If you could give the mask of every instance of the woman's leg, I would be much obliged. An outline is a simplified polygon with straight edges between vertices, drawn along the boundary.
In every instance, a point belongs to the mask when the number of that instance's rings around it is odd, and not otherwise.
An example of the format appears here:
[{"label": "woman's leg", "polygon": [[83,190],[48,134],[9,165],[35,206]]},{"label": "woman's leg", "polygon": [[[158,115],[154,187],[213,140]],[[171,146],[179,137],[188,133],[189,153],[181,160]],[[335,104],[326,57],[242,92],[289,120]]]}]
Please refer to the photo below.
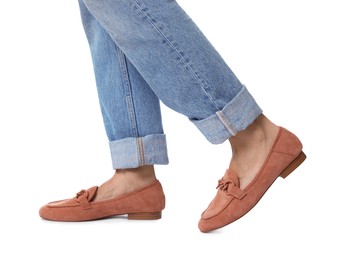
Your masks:
[{"label": "woman's leg", "polygon": [[[142,77],[158,98],[171,108],[187,116],[198,128],[211,143],[217,144],[229,140],[234,154],[226,174],[220,182],[217,195],[203,215],[199,225],[201,231],[209,231],[227,225],[243,215],[251,209],[275,179],[279,176],[285,177],[305,159],[300,141],[288,131],[275,125],[263,115],[262,111],[246,88],[239,81],[201,32],[174,0],[82,0],[89,12],[98,21],[127,60]],[[121,162],[131,158],[131,154],[121,158]],[[158,145],[153,145],[154,153],[158,150]],[[128,149],[129,152],[136,152],[135,149]],[[136,134],[132,139],[139,140]],[[141,143],[136,148],[142,147]]]},{"label": "woman's leg", "polygon": [[211,143],[221,143],[245,128],[249,125],[261,114],[261,110],[245,87],[239,81],[218,53],[194,23],[174,0],[82,0],[91,13],[100,23],[123,52],[141,74],[157,96],[168,106],[176,111],[185,115],[197,126]]},{"label": "woman's leg", "polygon": [[302,145],[295,135],[284,129],[277,126],[264,116],[260,108],[247,90],[239,81],[216,51],[193,22],[174,0],[82,0],[92,14],[100,23],[148,83],[159,99],[174,110],[187,116],[199,129],[211,143],[221,143],[229,139],[232,148],[233,154],[228,170],[224,177],[220,180],[218,193],[202,216],[199,225],[201,231],[209,231],[231,223],[249,211],[257,202],[278,176],[285,177],[304,161],[305,157],[301,150]]},{"label": "woman's leg", "polygon": [[279,128],[261,114],[261,110],[247,90],[239,81],[201,32],[179,6],[175,1],[161,0],[129,0],[125,1],[119,0],[84,0],[88,8],[117,43],[133,62],[136,67],[149,83],[149,85],[161,100],[175,110],[186,115],[197,126],[211,143],[220,143],[228,139],[231,143],[234,155],[230,163],[229,168],[240,174],[241,184],[245,187],[254,177],[269,151]]},{"label": "woman's leg", "polygon": [[159,100],[143,78],[96,19],[92,16],[82,1],[79,1],[82,21],[90,47],[93,63],[99,98],[104,123],[110,146],[113,165],[117,172],[112,178],[100,186],[96,197],[94,201],[108,199],[130,191],[140,186],[147,184],[155,179],[154,164],[168,164],[165,135],[163,133]]}]

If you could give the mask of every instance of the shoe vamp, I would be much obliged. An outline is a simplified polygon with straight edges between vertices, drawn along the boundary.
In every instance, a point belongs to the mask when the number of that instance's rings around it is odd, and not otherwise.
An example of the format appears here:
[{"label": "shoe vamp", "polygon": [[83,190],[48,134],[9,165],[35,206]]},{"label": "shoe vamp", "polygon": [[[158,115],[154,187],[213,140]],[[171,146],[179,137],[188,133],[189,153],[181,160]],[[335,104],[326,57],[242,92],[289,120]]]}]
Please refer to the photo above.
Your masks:
[{"label": "shoe vamp", "polygon": [[202,217],[204,219],[208,219],[213,217],[217,215],[223,211],[230,203],[234,198],[233,196],[229,196],[224,192],[219,190],[217,193],[216,197],[213,199],[207,209],[203,212]]}]

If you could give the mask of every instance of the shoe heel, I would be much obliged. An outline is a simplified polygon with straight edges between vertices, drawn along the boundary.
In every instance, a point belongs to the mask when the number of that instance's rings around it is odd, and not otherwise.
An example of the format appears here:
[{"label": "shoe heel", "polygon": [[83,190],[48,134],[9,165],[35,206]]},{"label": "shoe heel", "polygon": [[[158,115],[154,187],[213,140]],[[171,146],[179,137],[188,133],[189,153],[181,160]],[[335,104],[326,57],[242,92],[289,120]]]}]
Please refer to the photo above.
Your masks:
[{"label": "shoe heel", "polygon": [[305,161],[306,157],[306,155],[301,150],[301,152],[294,161],[287,166],[282,172],[280,175],[281,177],[285,179],[288,175],[294,171],[297,167]]},{"label": "shoe heel", "polygon": [[128,219],[131,220],[156,220],[161,218],[161,211],[157,212],[153,212],[137,213],[128,213]]}]

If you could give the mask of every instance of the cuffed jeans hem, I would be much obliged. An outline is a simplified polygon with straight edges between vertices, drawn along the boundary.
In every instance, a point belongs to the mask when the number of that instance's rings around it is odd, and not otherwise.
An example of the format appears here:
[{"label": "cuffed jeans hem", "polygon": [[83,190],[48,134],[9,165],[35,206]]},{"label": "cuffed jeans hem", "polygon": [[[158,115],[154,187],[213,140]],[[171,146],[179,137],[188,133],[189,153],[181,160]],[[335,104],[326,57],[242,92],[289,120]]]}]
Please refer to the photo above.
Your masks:
[{"label": "cuffed jeans hem", "polygon": [[157,134],[155,135],[149,135],[144,137],[132,138],[128,138],[112,141],[109,143],[110,147],[113,167],[114,169],[118,169],[135,168],[145,165],[164,164],[168,164],[168,157],[166,141],[166,136],[163,134]]},{"label": "cuffed jeans hem", "polygon": [[217,111],[216,114],[202,120],[191,120],[207,139],[207,140],[213,144],[218,144],[222,143],[231,137],[235,135],[240,131],[245,129],[262,113],[262,109],[258,105],[245,86],[244,86],[237,96],[230,101],[221,111]]}]

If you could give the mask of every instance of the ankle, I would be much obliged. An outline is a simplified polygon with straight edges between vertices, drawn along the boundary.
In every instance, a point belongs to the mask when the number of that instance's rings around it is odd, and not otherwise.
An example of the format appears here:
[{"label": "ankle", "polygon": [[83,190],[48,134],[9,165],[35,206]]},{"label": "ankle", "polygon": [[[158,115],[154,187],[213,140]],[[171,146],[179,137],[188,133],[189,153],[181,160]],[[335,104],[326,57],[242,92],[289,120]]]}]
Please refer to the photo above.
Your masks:
[{"label": "ankle", "polygon": [[263,164],[277,136],[279,129],[279,127],[274,124],[264,116],[261,115],[246,129],[240,132],[235,136],[229,139],[232,151],[232,157],[229,166],[229,170],[235,173],[239,177],[240,183],[240,187],[243,188],[247,186],[254,178]]},{"label": "ankle", "polygon": [[154,167],[153,165],[144,165],[146,166],[141,166],[137,168],[120,169],[116,169],[116,175],[121,176],[129,181],[144,182],[154,181],[156,178]]},{"label": "ankle", "polygon": [[244,147],[246,148],[261,144],[266,142],[271,143],[278,132],[279,127],[273,123],[262,114],[261,114],[255,121],[244,130],[229,138],[229,141],[232,147],[233,151]]}]

